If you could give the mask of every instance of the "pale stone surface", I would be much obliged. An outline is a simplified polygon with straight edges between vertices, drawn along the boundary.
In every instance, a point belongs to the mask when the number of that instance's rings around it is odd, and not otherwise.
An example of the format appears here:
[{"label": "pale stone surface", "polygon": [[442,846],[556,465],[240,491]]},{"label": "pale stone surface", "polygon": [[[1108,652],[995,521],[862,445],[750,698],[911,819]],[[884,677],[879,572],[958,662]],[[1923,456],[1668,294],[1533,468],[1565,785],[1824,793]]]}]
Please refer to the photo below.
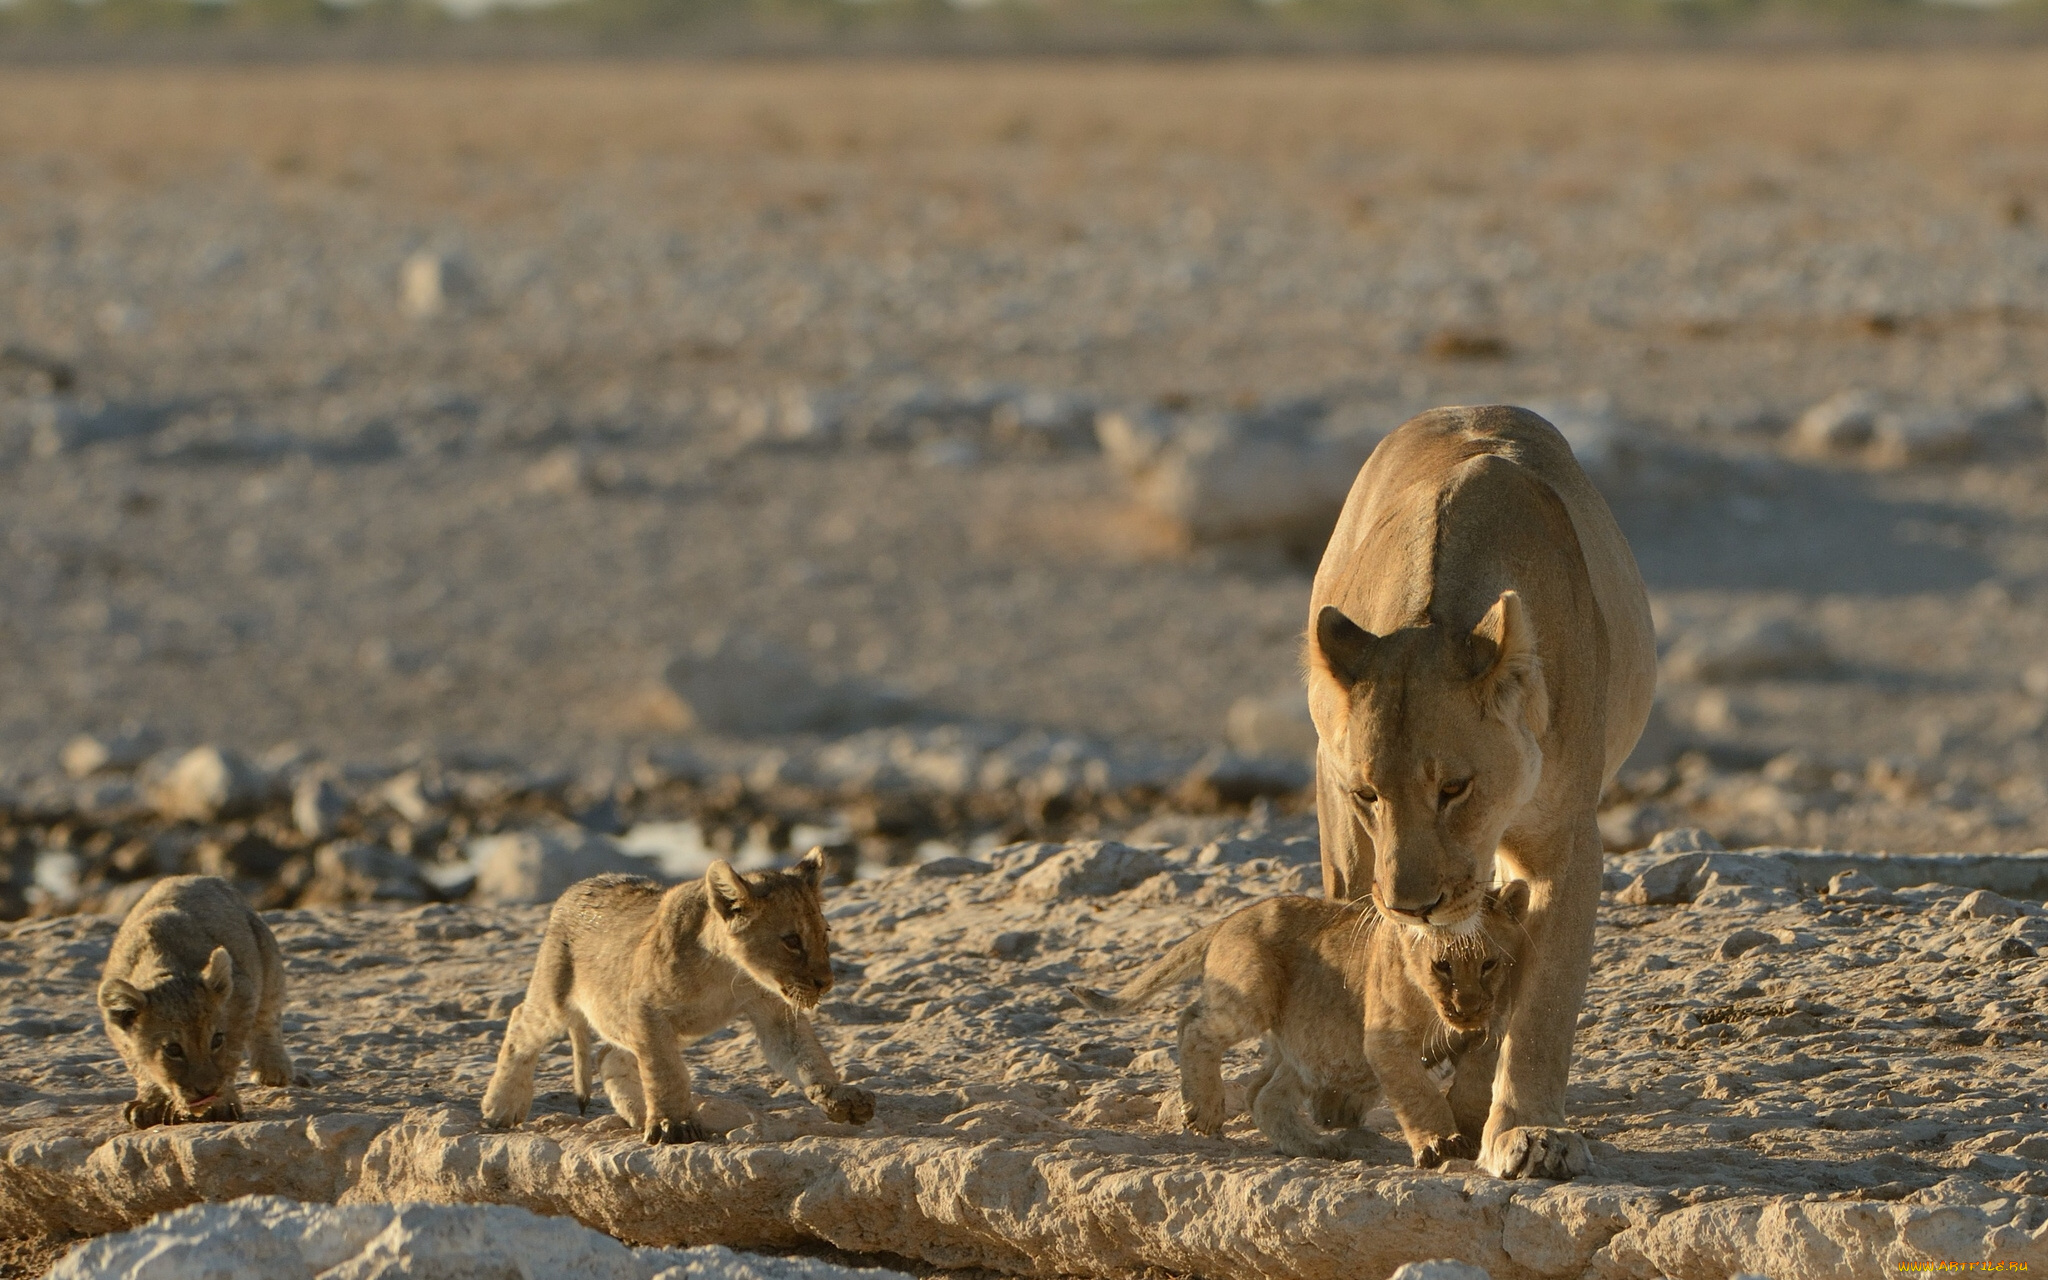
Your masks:
[{"label": "pale stone surface", "polygon": [[604,873],[655,874],[657,867],[651,860],[636,858],[620,851],[612,841],[577,828],[557,831],[529,831],[486,837],[471,842],[466,852],[477,870],[475,897],[480,902],[496,904],[531,904],[551,902],[576,881]]},{"label": "pale stone surface", "polygon": [[267,1196],[196,1206],[161,1215],[136,1229],[90,1241],[63,1258],[48,1280],[364,1280],[375,1275],[490,1277],[494,1280],[819,1280],[905,1280],[901,1272],[850,1268],[808,1259],[749,1257],[715,1245],[686,1250],[631,1248],[568,1218],[541,1216],[510,1206],[376,1205],[311,1205]]},{"label": "pale stone surface", "polygon": [[152,781],[148,788],[148,799],[157,812],[166,818],[202,821],[238,816],[260,804],[266,792],[266,778],[247,761],[234,752],[211,746],[193,749],[173,762],[161,777]]},{"label": "pale stone surface", "polygon": [[[440,906],[270,912],[293,982],[285,1039],[314,1086],[243,1091],[248,1121],[127,1132],[115,1112],[130,1087],[89,1002],[115,922],[86,916],[15,925],[0,945],[0,1218],[86,1232],[117,1230],[195,1201],[264,1193],[348,1204],[489,1201],[577,1219],[631,1244],[792,1250],[812,1244],[1021,1275],[1106,1275],[1143,1271],[1284,1277],[1386,1277],[1402,1264],[1444,1258],[1483,1268],[1492,1280],[1715,1280],[1745,1268],[1782,1280],[1891,1274],[1903,1261],[2048,1261],[2048,1118],[2022,1104],[2048,1087],[2048,961],[2021,953],[2048,925],[2031,902],[2018,918],[1954,918],[1963,890],[1913,886],[1871,901],[1824,896],[1790,853],[1681,852],[1709,885],[1690,905],[1635,906],[1607,897],[1566,1113],[1593,1141],[1595,1172],[1573,1184],[1503,1183],[1470,1171],[1408,1169],[1388,1112],[1374,1112],[1368,1159],[1346,1164],[1278,1158],[1241,1114],[1215,1139],[1172,1126],[1174,1001],[1125,1021],[1086,1015],[1062,991],[1068,982],[1111,987],[1192,929],[1260,896],[1312,889],[1314,841],[1248,830],[1225,840],[1147,849],[1162,870],[1129,890],[1035,898],[1019,886],[1103,862],[1106,845],[1021,845],[991,853],[988,873],[926,878],[910,868],[828,893],[839,981],[819,1014],[819,1032],[847,1076],[879,1094],[872,1126],[835,1126],[763,1067],[749,1032],[724,1031],[685,1051],[700,1093],[744,1119],[723,1142],[653,1149],[597,1102],[584,1118],[570,1095],[566,1046],[543,1059],[533,1123],[512,1133],[482,1131],[476,1102],[529,971],[545,907]],[[1730,959],[1714,953],[1744,928],[1770,940]],[[1236,1098],[1257,1057],[1248,1050],[1228,1060]],[[1728,898],[1764,889],[1783,901]]]}]

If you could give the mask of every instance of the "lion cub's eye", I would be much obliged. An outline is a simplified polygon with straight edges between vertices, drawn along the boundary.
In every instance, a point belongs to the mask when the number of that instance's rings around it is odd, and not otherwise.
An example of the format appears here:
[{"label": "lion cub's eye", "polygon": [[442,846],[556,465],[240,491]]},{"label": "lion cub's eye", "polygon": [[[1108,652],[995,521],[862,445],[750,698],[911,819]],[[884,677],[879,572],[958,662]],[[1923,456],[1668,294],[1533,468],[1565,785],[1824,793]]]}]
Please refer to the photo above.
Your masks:
[{"label": "lion cub's eye", "polygon": [[801,935],[794,933],[789,933],[781,936],[780,940],[785,947],[792,952],[801,955],[804,950],[804,943]]},{"label": "lion cub's eye", "polygon": [[1353,798],[1362,806],[1370,806],[1378,802],[1379,795],[1373,788],[1363,787],[1352,791]]},{"label": "lion cub's eye", "polygon": [[225,1039],[225,1034],[221,1032],[217,1032],[213,1035],[210,1046],[214,1049],[219,1049],[224,1045]]},{"label": "lion cub's eye", "polygon": [[1440,959],[1432,963],[1432,969],[1440,975],[1449,976],[1452,971],[1452,965],[1450,961],[1446,959]]},{"label": "lion cub's eye", "polygon": [[163,1048],[163,1053],[165,1057],[175,1060],[182,1060],[185,1056],[182,1046],[176,1043],[167,1043]]},{"label": "lion cub's eye", "polygon": [[1486,959],[1481,966],[1481,974],[1490,973],[1497,967],[1499,962],[1495,959]]}]

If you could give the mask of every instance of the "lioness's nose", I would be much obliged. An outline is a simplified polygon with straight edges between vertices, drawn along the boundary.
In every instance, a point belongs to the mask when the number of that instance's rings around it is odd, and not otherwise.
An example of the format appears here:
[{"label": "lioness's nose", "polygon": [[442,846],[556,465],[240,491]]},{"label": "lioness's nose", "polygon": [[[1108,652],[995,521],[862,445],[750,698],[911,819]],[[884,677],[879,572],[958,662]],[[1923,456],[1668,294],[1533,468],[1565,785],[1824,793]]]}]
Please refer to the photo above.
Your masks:
[{"label": "lioness's nose", "polygon": [[1430,916],[1443,904],[1445,895],[1440,893],[1424,904],[1404,903],[1390,895],[1386,903],[1387,909],[1398,915],[1426,922]]}]

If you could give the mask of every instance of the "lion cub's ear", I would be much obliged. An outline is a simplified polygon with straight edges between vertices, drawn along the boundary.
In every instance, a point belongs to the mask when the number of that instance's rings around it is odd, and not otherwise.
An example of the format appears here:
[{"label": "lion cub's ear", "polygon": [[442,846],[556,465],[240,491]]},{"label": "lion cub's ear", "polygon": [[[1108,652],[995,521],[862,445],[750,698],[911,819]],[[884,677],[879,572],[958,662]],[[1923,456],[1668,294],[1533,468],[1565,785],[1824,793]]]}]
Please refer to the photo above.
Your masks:
[{"label": "lion cub's ear", "polygon": [[1549,710],[1547,691],[1543,680],[1533,624],[1517,592],[1509,590],[1502,593],[1471,633],[1472,668],[1482,702],[1496,715],[1511,722],[1518,716],[1525,718],[1530,730],[1540,737],[1547,728]]},{"label": "lion cub's ear", "polygon": [[822,846],[814,846],[799,861],[794,869],[796,874],[812,889],[816,890],[820,887],[826,866],[824,850]]},{"label": "lion cub's ear", "polygon": [[754,905],[754,894],[743,878],[736,873],[728,861],[721,859],[710,866],[705,873],[704,882],[709,903],[721,919],[730,923],[747,912]]},{"label": "lion cub's ear", "polygon": [[1515,880],[1488,893],[1489,905],[1512,920],[1519,922],[1525,918],[1530,903],[1531,889],[1526,880]]},{"label": "lion cub's ear", "polygon": [[1359,626],[1335,606],[1325,606],[1317,616],[1313,647],[1315,659],[1326,672],[1348,691],[1364,677],[1380,638]]},{"label": "lion cub's ear", "polygon": [[144,994],[131,984],[118,978],[110,978],[101,985],[98,992],[98,1004],[115,1026],[127,1031],[133,1027],[147,1004]]},{"label": "lion cub's ear", "polygon": [[206,989],[216,997],[224,998],[232,992],[234,977],[234,966],[231,956],[225,947],[217,946],[212,952],[201,976]]}]

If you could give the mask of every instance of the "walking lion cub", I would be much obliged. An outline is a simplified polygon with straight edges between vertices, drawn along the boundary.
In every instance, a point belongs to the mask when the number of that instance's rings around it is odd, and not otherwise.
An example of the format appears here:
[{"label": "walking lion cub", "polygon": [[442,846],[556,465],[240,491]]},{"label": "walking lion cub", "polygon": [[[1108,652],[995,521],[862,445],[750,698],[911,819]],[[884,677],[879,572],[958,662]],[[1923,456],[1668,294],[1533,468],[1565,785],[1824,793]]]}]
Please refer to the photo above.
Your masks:
[{"label": "walking lion cub", "polygon": [[[1352,904],[1290,895],[1250,906],[1178,943],[1114,997],[1084,987],[1071,990],[1089,1009],[1124,1015],[1170,986],[1200,976],[1201,992],[1179,1019],[1181,1090],[1189,1128],[1215,1135],[1226,1118],[1221,1068],[1224,1051],[1256,1035],[1267,1036],[1268,1063],[1252,1083],[1251,1118],[1282,1153],[1344,1159],[1353,1154],[1343,1139],[1311,1128],[1303,1113],[1304,1102],[1326,1089],[1353,1098],[1360,1116],[1382,1092],[1400,1123],[1417,1167],[1431,1168],[1450,1158],[1475,1158],[1489,1110],[1498,1055],[1499,994],[1520,953],[1530,886],[1517,881],[1486,893],[1476,928],[1460,936],[1381,920],[1368,898]],[[1431,1076],[1430,1067],[1447,1062],[1455,1069],[1448,1097]]]},{"label": "walking lion cub", "polygon": [[127,914],[112,944],[97,996],[107,1033],[136,1078],[137,1096],[123,1107],[123,1115],[135,1128],[198,1120],[239,1120],[243,1117],[235,1083],[246,1054],[251,1057],[258,1082],[275,1087],[307,1082],[295,1074],[280,1031],[286,980],[281,952],[270,930],[225,880],[208,876],[175,876],[154,884]]},{"label": "walking lion cub", "polygon": [[696,1108],[680,1043],[717,1031],[742,1015],[750,1021],[765,1060],[836,1121],[864,1124],[874,1116],[873,1094],[842,1082],[806,1017],[833,985],[820,893],[823,853],[815,848],[791,871],[739,876],[726,861],[715,862],[700,881],[667,888],[639,876],[603,875],[572,885],[551,910],[526,999],[513,1013],[482,1106],[485,1123],[504,1128],[524,1122],[531,1108],[539,1052],[566,1032],[572,1043],[574,1089],[580,1108],[587,1108],[596,1067],[615,1110],[653,1143],[687,1143],[710,1136],[693,1118]]}]

